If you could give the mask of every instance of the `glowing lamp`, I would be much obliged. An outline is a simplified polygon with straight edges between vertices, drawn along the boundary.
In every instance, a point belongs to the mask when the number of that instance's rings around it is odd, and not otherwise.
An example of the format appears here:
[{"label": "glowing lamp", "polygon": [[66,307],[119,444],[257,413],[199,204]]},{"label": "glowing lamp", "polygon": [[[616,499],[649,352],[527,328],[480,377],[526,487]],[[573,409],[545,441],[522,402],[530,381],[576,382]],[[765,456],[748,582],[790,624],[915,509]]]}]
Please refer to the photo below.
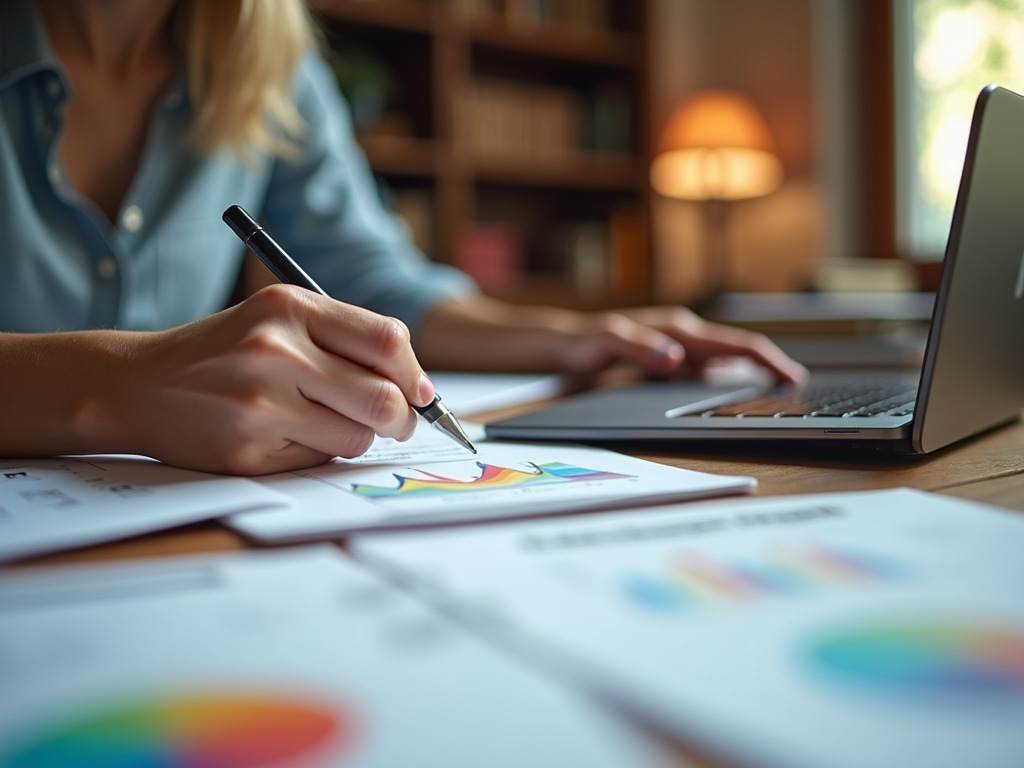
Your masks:
[{"label": "glowing lamp", "polygon": [[766,195],[779,188],[783,175],[782,165],[775,153],[772,139],[762,115],[745,95],[730,90],[710,90],[697,93],[684,101],[671,114],[661,135],[650,173],[652,187],[663,196],[691,200],[742,200]]},{"label": "glowing lamp", "polygon": [[651,184],[655,191],[667,197],[701,202],[706,227],[705,263],[705,283],[703,294],[693,303],[698,311],[714,311],[714,304],[730,283],[729,209],[734,202],[770,194],[780,186],[783,176],[782,164],[775,153],[772,138],[762,115],[746,95],[730,90],[705,90],[697,93],[682,102],[671,114],[662,132],[650,171]]}]

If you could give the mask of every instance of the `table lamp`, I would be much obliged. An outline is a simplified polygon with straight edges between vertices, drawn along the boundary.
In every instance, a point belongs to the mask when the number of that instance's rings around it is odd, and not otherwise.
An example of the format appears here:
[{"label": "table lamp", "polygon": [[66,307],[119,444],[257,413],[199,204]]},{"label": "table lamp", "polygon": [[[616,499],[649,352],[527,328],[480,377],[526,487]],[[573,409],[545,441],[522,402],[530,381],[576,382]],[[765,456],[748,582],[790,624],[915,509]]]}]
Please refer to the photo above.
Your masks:
[{"label": "table lamp", "polygon": [[782,164],[774,152],[773,140],[762,115],[748,97],[733,90],[705,90],[688,97],[671,113],[661,134],[650,173],[651,184],[655,191],[667,197],[701,202],[705,213],[707,244],[706,251],[708,286],[699,304],[709,305],[726,288],[728,252],[728,207],[731,202],[768,195],[780,186],[783,174]]}]

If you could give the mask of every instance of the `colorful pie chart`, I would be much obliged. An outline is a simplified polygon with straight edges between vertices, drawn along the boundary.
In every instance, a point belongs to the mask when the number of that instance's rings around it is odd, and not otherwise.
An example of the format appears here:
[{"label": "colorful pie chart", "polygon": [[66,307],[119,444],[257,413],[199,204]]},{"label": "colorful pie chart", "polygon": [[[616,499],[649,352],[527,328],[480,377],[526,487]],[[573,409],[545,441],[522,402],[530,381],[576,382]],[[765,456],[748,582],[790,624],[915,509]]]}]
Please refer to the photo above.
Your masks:
[{"label": "colorful pie chart", "polygon": [[278,697],[266,698],[249,695],[211,694],[134,701],[86,712],[39,731],[0,758],[0,765],[9,768],[267,768],[300,765],[302,758],[322,754],[320,750],[330,745],[344,747],[350,740],[352,728],[349,719],[322,704]]},{"label": "colorful pie chart", "polygon": [[810,656],[817,669],[833,680],[874,691],[925,698],[932,701],[1004,702],[1010,700],[1024,703],[1024,630],[1002,626],[937,622],[908,621],[884,623],[834,631],[819,638],[810,648]]}]

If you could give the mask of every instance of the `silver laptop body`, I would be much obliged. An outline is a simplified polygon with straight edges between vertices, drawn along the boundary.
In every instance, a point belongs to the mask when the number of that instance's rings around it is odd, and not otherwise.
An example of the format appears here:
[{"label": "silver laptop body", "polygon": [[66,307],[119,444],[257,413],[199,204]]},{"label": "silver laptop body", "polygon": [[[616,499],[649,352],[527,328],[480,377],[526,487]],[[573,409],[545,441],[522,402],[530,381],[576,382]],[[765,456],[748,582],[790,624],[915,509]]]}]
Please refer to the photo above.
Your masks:
[{"label": "silver laptop body", "polygon": [[922,454],[1018,418],[1024,405],[1024,96],[991,84],[978,96],[922,368],[919,372],[883,376],[869,371],[832,372],[812,375],[809,386],[851,386],[878,377],[880,385],[917,387],[909,408],[896,407],[878,414],[818,410],[819,415],[792,415],[759,407],[746,411],[735,403],[777,394],[743,387],[716,387],[699,382],[652,382],[583,394],[546,409],[486,425],[489,438],[601,441],[802,441],[849,446],[902,454]]}]

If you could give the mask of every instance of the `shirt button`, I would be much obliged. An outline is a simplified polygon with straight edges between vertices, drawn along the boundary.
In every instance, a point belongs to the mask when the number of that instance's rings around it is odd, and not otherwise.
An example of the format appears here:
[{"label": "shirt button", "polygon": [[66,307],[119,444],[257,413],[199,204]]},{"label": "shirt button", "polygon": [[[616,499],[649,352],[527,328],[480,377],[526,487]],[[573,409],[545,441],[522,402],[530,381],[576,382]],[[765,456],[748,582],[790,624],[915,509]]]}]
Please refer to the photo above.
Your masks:
[{"label": "shirt button", "polygon": [[97,265],[97,271],[100,277],[104,279],[110,279],[115,276],[118,270],[118,266],[114,258],[110,256],[108,256],[101,259]]},{"label": "shirt button", "polygon": [[62,184],[63,176],[60,166],[55,162],[49,166],[48,175],[53,185],[58,186]]},{"label": "shirt button", "polygon": [[143,210],[138,205],[131,205],[124,210],[121,218],[122,224],[125,230],[131,233],[137,232],[142,227],[144,220]]},{"label": "shirt button", "polygon": [[46,85],[47,92],[50,96],[55,98],[59,96],[61,91],[61,87],[58,78],[54,76],[49,78]]}]

